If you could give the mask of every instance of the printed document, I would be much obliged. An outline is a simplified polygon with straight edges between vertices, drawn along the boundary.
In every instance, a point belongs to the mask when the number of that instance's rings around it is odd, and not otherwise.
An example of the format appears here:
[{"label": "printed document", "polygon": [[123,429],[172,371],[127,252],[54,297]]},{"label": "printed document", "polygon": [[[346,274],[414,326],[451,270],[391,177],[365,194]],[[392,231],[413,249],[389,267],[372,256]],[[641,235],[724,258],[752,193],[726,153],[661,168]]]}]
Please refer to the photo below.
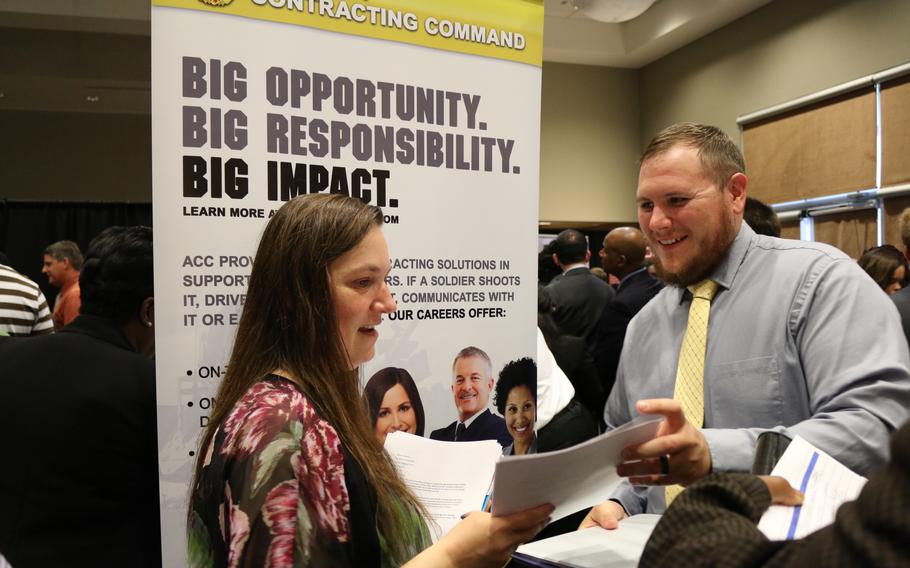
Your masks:
[{"label": "printed document", "polygon": [[496,461],[501,456],[502,448],[496,440],[472,442],[443,442],[401,432],[393,432],[386,437],[385,448],[406,484],[425,506],[431,518],[428,524],[435,541],[452,529],[461,519],[463,514],[481,510],[488,495]]},{"label": "printed document", "polygon": [[556,520],[603,501],[613,492],[622,479],[616,474],[616,466],[622,462],[621,451],[627,446],[639,444],[654,438],[663,416],[637,418],[618,428],[570,448],[546,453],[502,457],[496,465],[492,499],[494,515],[504,515],[523,510],[545,503],[552,503],[556,508],[550,517]]},{"label": "printed document", "polygon": [[527,544],[518,548],[515,557],[532,566],[564,566],[580,568],[632,568],[637,566],[645,545],[661,515],[641,514],[621,520],[616,530],[607,530],[600,527],[594,527],[572,532]]},{"label": "printed document", "polygon": [[856,499],[867,480],[840,463],[802,438],[797,436],[789,445],[773,470],[772,475],[784,477],[795,488],[799,489],[805,496],[803,506],[794,507],[773,505],[761,517],[758,527],[770,540],[789,540],[801,538],[832,523],[839,505]]}]

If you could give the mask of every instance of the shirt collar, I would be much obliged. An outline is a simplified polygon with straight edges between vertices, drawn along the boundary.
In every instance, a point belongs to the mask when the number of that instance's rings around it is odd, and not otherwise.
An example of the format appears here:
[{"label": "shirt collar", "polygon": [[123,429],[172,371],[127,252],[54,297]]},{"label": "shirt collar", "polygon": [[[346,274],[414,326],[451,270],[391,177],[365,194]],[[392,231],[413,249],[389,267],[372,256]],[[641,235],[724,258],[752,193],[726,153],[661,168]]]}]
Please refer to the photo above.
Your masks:
[{"label": "shirt collar", "polygon": [[470,426],[480,415],[481,414],[487,410],[485,409],[476,413],[472,416],[463,422],[466,428]]},{"label": "shirt collar", "polygon": [[581,262],[572,264],[566,266],[563,272],[563,274],[565,274],[572,270],[573,270],[577,268],[588,268],[588,264],[585,262]]},{"label": "shirt collar", "polygon": [[736,274],[737,274],[755,235],[754,231],[749,227],[747,223],[742,222],[738,233],[727,253],[721,260],[708,277],[718,283],[722,288],[729,289],[733,286]]}]

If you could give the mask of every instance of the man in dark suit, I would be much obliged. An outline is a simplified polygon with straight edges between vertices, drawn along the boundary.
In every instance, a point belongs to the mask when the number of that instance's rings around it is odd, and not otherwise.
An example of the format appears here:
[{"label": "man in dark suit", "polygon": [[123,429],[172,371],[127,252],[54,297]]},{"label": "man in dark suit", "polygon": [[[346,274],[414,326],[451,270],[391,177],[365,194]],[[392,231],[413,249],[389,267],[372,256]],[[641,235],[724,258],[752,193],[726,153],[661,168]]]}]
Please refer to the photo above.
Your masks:
[{"label": "man in dark suit", "polygon": [[453,392],[455,405],[458,411],[458,420],[443,428],[431,431],[430,439],[445,441],[463,441],[496,440],[504,447],[512,443],[512,439],[507,430],[503,419],[491,413],[487,407],[494,380],[490,358],[484,351],[476,347],[466,347],[459,352],[453,363],[453,381],[451,387]]},{"label": "man in dark suit", "polygon": [[649,273],[644,263],[646,243],[641,231],[632,227],[620,227],[609,232],[604,239],[600,254],[603,269],[621,280],[613,299],[604,309],[598,323],[595,346],[593,352],[596,366],[599,372],[604,392],[604,403],[612,388],[627,327],[632,318],[661,290],[662,284]]},{"label": "man in dark suit", "polygon": [[590,255],[584,234],[576,230],[568,229],[561,232],[553,242],[553,261],[562,269],[562,274],[554,278],[546,288],[553,305],[553,318],[562,333],[584,338],[587,346],[592,346],[597,322],[604,308],[614,295],[613,289],[603,281],[592,274],[589,268]]}]

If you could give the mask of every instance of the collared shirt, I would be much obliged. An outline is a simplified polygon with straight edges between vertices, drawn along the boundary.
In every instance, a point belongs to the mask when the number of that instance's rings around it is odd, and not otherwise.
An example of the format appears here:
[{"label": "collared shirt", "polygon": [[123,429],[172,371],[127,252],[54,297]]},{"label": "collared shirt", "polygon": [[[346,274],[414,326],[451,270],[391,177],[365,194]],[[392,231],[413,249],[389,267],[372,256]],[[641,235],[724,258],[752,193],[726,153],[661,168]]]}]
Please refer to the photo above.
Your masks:
[{"label": "collared shirt", "polygon": [[[892,302],[852,259],[833,247],[818,243],[780,239],[757,235],[744,222],[728,253],[708,277],[720,285],[711,305],[704,376],[705,412],[703,432],[710,449],[714,471],[750,471],[757,436],[766,429],[801,436],[858,473],[865,475],[887,461],[889,435],[910,417],[910,359],[897,311]],[[641,399],[673,397],[679,350],[687,323],[691,295],[687,290],[667,286],[631,322],[624,345],[615,386],[603,414],[608,427],[620,426],[636,415],[634,404]],[[633,488],[625,482],[614,495],[631,514],[664,510],[664,488]]]}]

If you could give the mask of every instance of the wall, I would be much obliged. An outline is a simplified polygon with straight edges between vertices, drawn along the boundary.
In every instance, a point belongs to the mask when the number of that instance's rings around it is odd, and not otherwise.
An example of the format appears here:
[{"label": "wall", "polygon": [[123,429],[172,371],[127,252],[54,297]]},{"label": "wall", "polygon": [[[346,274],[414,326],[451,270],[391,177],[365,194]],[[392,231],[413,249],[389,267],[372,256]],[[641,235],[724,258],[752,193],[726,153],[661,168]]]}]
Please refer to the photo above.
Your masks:
[{"label": "wall", "polygon": [[0,156],[3,175],[0,181],[0,199],[47,201],[108,201],[151,202],[151,121],[149,115],[13,111],[0,111]]},{"label": "wall", "polygon": [[632,70],[544,62],[542,79],[541,130],[540,219],[554,221],[632,222],[637,218],[634,194],[637,181],[637,164],[639,141],[639,112],[638,71]]},{"label": "wall", "polygon": [[739,140],[736,117],[910,61],[910,47],[906,27],[910,19],[910,3],[905,0],[778,0],[641,69],[641,121],[640,140],[643,145],[660,129],[675,122],[690,121],[715,124]]}]

